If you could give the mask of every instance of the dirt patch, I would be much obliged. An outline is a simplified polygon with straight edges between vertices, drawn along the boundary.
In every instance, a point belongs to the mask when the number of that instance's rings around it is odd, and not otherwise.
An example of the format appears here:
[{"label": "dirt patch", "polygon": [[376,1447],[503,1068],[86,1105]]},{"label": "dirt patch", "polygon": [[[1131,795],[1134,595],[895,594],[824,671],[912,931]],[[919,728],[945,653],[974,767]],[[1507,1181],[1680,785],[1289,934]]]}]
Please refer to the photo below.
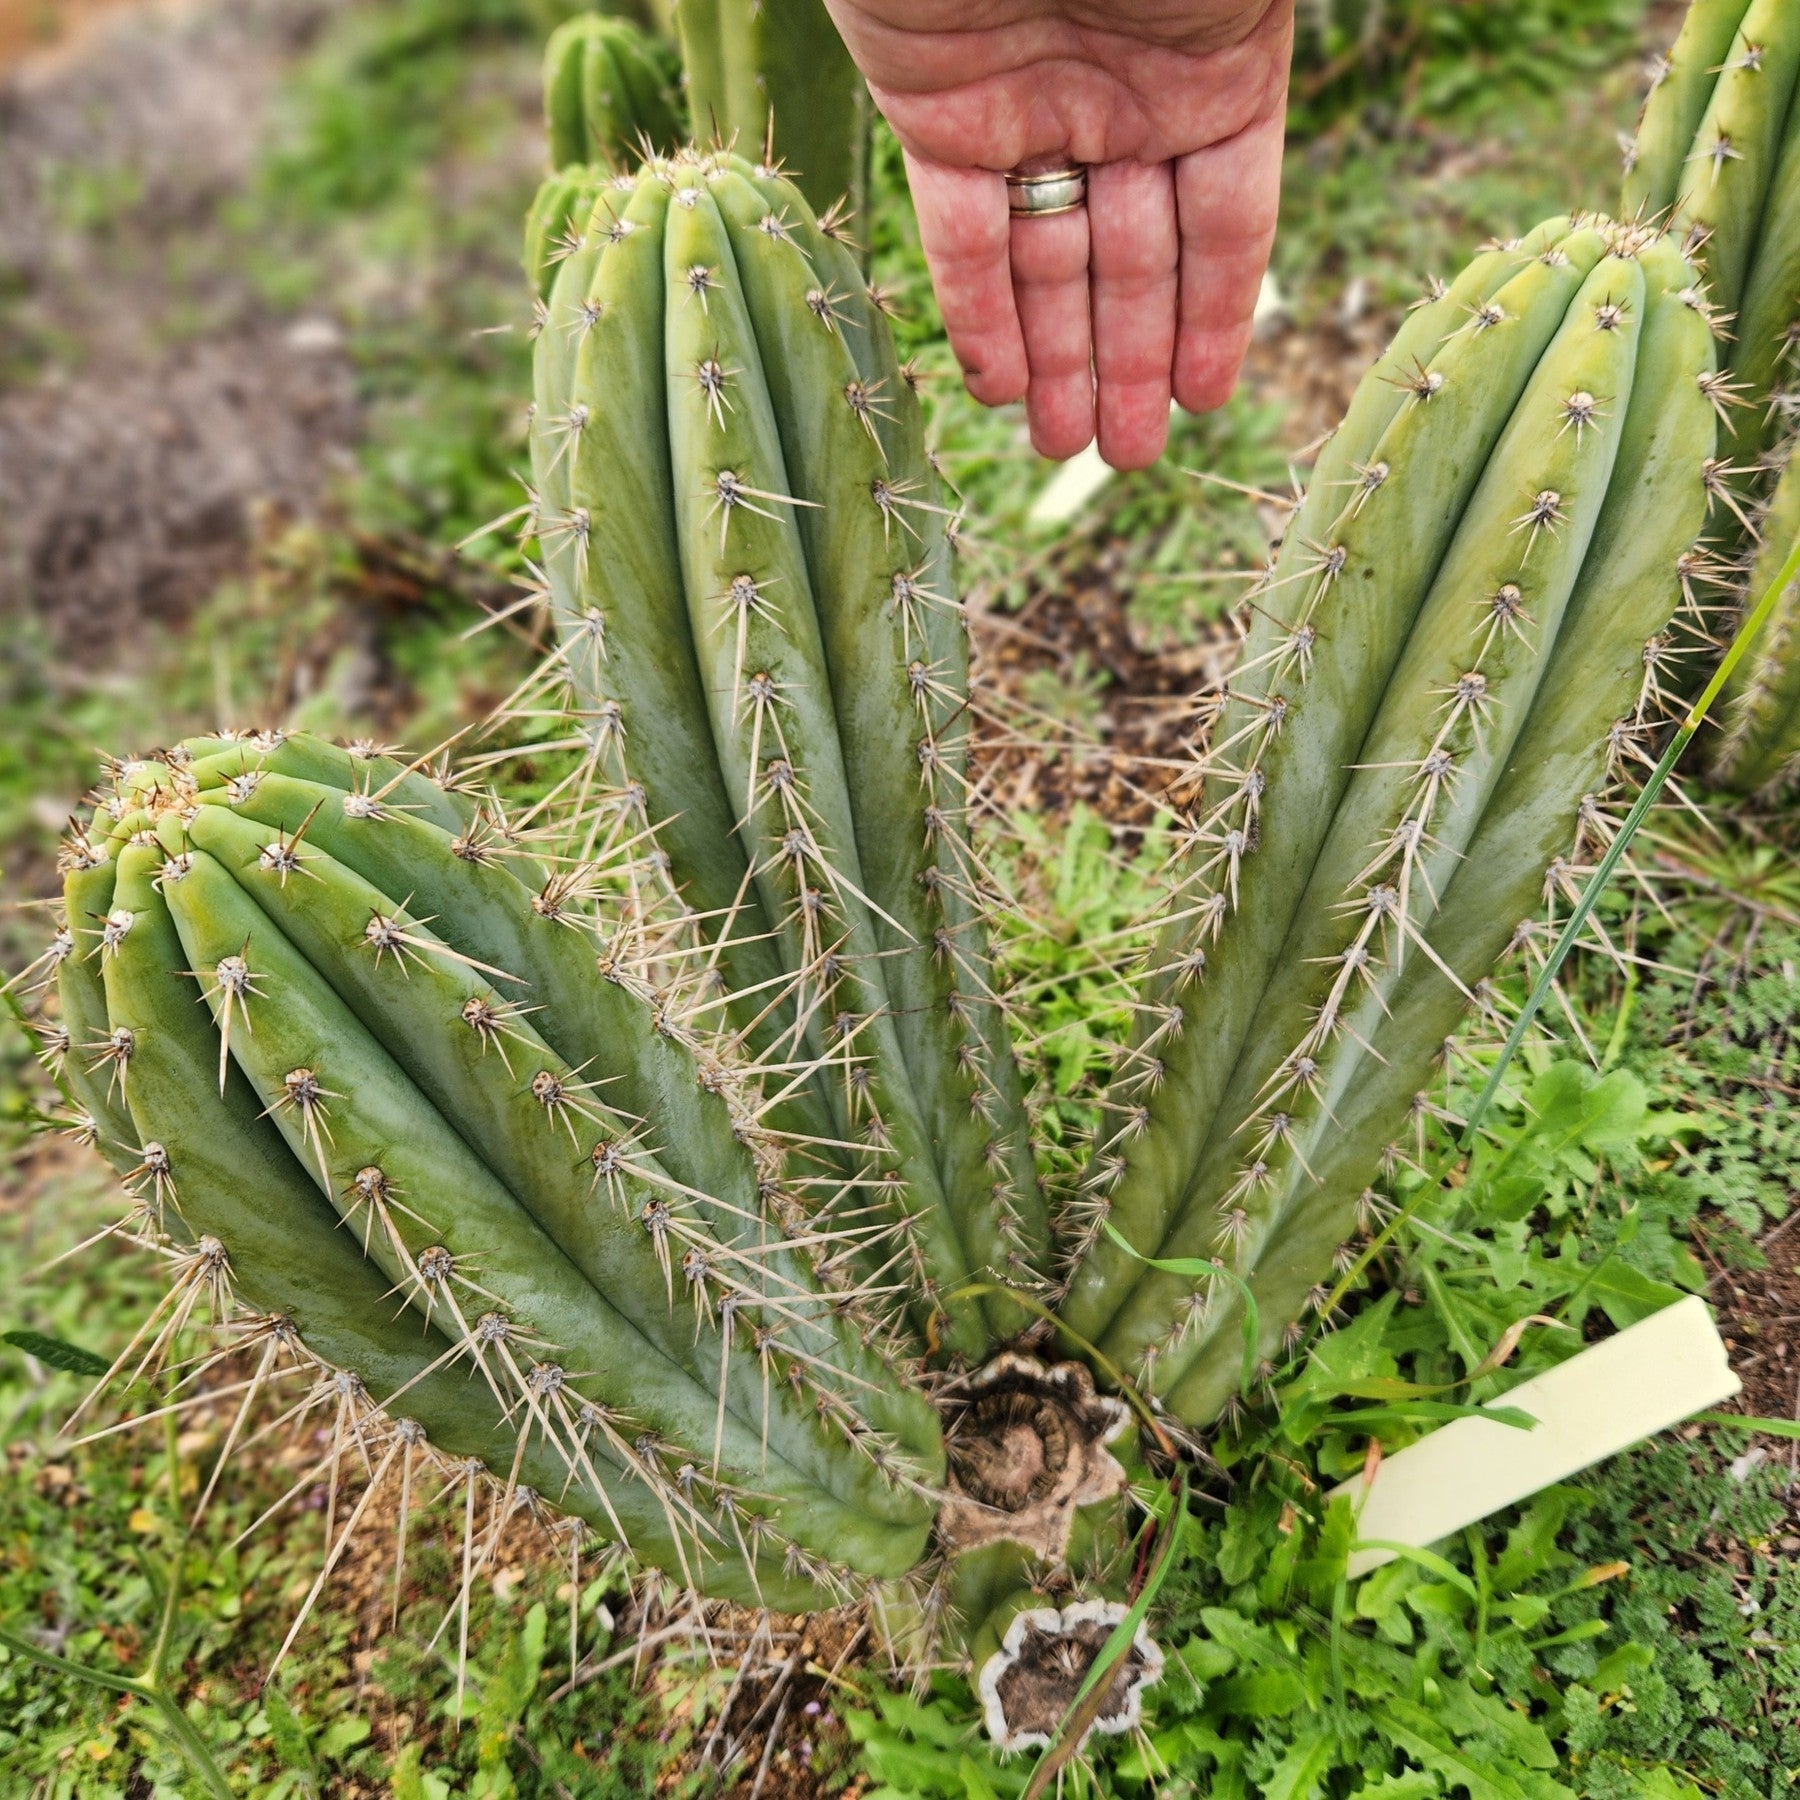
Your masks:
[{"label": "dirt patch", "polygon": [[0,398],[0,484],[9,498],[0,550],[0,585],[50,626],[59,651],[82,660],[110,661],[130,652],[134,632],[146,623],[174,623],[244,561],[259,507],[305,512],[316,505],[322,485],[356,438],[359,414],[353,378],[335,329],[321,322],[249,324],[225,338],[184,346],[163,362],[49,380]]},{"label": "dirt patch", "polygon": [[257,505],[308,512],[360,428],[353,374],[341,335],[327,320],[276,318],[216,241],[196,272],[196,245],[252,176],[276,84],[338,0],[253,0],[248,4],[144,9],[95,23],[72,52],[25,60],[0,82],[0,380],[0,488],[9,498],[0,527],[0,613],[31,613],[48,622],[58,649],[83,656],[130,654],[134,627],[178,619],[243,558]]},{"label": "dirt patch", "polygon": [[0,0],[0,72],[26,60],[41,65],[58,56],[69,54],[96,25],[109,14],[132,5],[142,6],[146,0]]}]

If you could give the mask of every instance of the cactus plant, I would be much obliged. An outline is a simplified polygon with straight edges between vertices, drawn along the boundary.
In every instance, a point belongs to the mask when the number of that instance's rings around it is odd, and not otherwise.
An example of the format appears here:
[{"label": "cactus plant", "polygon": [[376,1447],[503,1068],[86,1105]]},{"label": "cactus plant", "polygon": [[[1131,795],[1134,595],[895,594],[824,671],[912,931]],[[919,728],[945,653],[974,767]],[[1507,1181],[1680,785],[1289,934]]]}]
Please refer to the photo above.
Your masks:
[{"label": "cactus plant", "polygon": [[544,112],[552,171],[572,164],[635,165],[645,154],[672,152],[686,136],[679,91],[680,67],[671,45],[646,35],[624,19],[589,13],[569,19],[551,34],[546,45],[544,65]]},{"label": "cactus plant", "polygon": [[687,79],[692,130],[696,138],[733,147],[785,167],[813,208],[822,213],[842,204],[853,214],[862,210],[867,188],[870,115],[866,90],[822,0],[677,0],[675,16]]},{"label": "cactus plant", "polygon": [[[1722,733],[1711,755],[1711,771],[1720,786],[1743,795],[1784,796],[1800,772],[1800,583],[1786,588],[1745,661],[1738,666],[1723,692]],[[1791,454],[1759,524],[1761,540],[1744,592],[1751,605],[1777,581],[1800,536],[1800,466]]]},{"label": "cactus plant", "polygon": [[540,31],[547,34],[570,19],[585,13],[598,12],[606,16],[627,19],[644,31],[668,38],[672,32],[673,0],[526,0],[526,11]]},{"label": "cactus plant", "polygon": [[607,168],[581,163],[573,163],[553,170],[540,185],[526,215],[522,261],[527,281],[540,302],[547,301],[561,259],[578,239],[609,176]]},{"label": "cactus plant", "polygon": [[1622,213],[1656,221],[1683,235],[1708,284],[1708,298],[1731,326],[1724,373],[1743,404],[1728,415],[1725,445],[1731,459],[1749,471],[1786,433],[1795,332],[1800,326],[1800,78],[1800,17],[1786,0],[1694,0],[1672,50],[1654,64],[1652,88],[1635,138],[1628,147]]},{"label": "cactus plant", "polygon": [[[1713,344],[1691,269],[1672,240],[1599,221],[1558,220],[1481,258],[1413,315],[1358,393],[1269,574],[1243,661],[1218,705],[1158,939],[1084,1193],[1053,1215],[1040,1192],[1002,988],[988,957],[966,650],[949,552],[954,520],[924,448],[917,401],[851,256],[781,177],[721,151],[657,163],[593,209],[558,266],[536,343],[533,530],[559,642],[515,700],[548,789],[518,813],[382,755],[274,735],[204,741],[115,770],[92,827],[70,841],[63,930],[42,965],[59,979],[67,1081],[179,1271],[170,1319],[227,1280],[263,1338],[315,1359],[389,1469],[426,1445],[578,1517],[704,1591],[799,1608],[870,1589],[892,1639],[954,1623],[1003,1745],[1043,1742],[1123,1611],[1133,1410],[1165,1441],[1205,1430],[1240,1387],[1235,1308],[1254,1294],[1270,1356],[1330,1268],[1389,1149],[1418,1129],[1435,1058],[1606,826],[1605,787],[1648,730],[1664,633],[1714,490]],[[1140,1638],[1100,1704],[1100,1729],[1127,1729],[1160,1657]],[[1144,1264],[1210,1258],[1200,1281]]]},{"label": "cactus plant", "polygon": [[[1097,1235],[1076,1266],[1060,1317],[1199,1426],[1236,1392],[1244,1295],[1257,1299],[1265,1358],[1329,1275],[1402,1114],[1427,1103],[1434,1061],[1511,935],[1604,823],[1589,801],[1630,743],[1647,640],[1654,644],[1681,599],[1680,571],[1718,485],[1707,387],[1714,360],[1687,263],[1672,244],[1597,223],[1554,224],[1474,262],[1453,287],[1412,316],[1322,456],[1215,726],[1212,767],[1115,1097],[1116,1136],[1096,1156],[1089,1189]],[[1232,1279],[1200,1284],[1142,1266],[1137,1257],[1214,1259]]]}]

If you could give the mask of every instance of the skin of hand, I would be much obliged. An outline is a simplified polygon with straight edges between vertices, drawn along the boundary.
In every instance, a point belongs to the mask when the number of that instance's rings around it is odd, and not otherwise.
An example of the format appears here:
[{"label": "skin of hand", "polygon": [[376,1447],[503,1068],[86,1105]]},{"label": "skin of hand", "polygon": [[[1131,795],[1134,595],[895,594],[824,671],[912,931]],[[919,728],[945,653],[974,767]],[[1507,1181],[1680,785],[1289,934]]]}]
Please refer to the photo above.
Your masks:
[{"label": "skin of hand", "polygon": [[[922,239],[948,334],[972,395],[990,406],[1025,399],[1033,444],[1047,457],[1068,457],[1097,437],[1102,457],[1121,469],[1153,463],[1165,445],[1171,396],[1190,412],[1214,410],[1230,396],[1249,342],[1254,308],[1272,245],[1278,204],[1294,0],[826,0],[835,21],[904,151]],[[1048,218],[1010,218],[1003,172],[1045,157],[1089,165],[1088,206]]]}]

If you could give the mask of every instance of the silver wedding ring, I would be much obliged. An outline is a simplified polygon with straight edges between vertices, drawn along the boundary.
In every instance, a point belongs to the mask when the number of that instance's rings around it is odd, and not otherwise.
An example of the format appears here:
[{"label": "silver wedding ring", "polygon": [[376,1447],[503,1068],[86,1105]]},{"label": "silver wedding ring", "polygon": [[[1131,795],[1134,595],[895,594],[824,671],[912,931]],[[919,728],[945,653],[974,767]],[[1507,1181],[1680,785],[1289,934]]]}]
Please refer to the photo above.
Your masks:
[{"label": "silver wedding ring", "polygon": [[1076,163],[1066,163],[1051,167],[1022,167],[1009,172],[1005,176],[1010,213],[1018,217],[1046,217],[1072,212],[1086,204],[1088,177],[1086,166]]}]

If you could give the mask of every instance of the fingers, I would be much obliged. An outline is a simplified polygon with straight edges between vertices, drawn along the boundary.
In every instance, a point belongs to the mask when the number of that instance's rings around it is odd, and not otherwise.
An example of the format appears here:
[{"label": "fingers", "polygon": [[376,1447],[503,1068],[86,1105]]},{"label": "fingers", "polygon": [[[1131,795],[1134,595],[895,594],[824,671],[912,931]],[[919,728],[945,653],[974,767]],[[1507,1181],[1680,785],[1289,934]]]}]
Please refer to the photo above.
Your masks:
[{"label": "fingers", "polygon": [[1177,329],[1174,359],[1174,397],[1190,412],[1218,409],[1230,397],[1250,341],[1256,303],[1273,243],[1279,206],[1284,117],[1278,110],[1236,136],[1177,159],[1174,176],[1181,245]]},{"label": "fingers", "polygon": [[1067,458],[1085,447],[1094,435],[1094,386],[1089,284],[1089,211],[1080,208],[1054,216],[1014,219],[1011,229],[1011,269],[1014,295],[1029,369],[1027,413],[1032,443],[1040,454],[1055,459]]},{"label": "fingers", "polygon": [[1117,468],[1143,467],[1159,457],[1166,441],[1170,395],[1189,411],[1211,411],[1229,399],[1250,340],[1256,302],[1273,240],[1281,185],[1282,115],[1278,109],[1240,134],[1166,165],[1106,164],[1092,169],[1087,209],[1036,219],[1012,219],[1001,174],[946,166],[908,152],[907,161],[923,244],[951,345],[973,397],[990,406],[1025,399],[1033,445],[1048,458],[1070,457],[1099,434],[1101,455]]},{"label": "fingers", "polygon": [[1004,179],[999,173],[949,167],[907,152],[906,164],[925,256],[930,267],[945,328],[971,394],[984,405],[999,405],[1024,398],[1031,378],[1013,285],[1009,216]]},{"label": "fingers", "polygon": [[1090,171],[1089,200],[1092,328],[1099,452],[1115,468],[1145,468],[1159,457],[1167,440],[1175,347],[1180,252],[1174,175],[1170,166],[1114,163]]}]

